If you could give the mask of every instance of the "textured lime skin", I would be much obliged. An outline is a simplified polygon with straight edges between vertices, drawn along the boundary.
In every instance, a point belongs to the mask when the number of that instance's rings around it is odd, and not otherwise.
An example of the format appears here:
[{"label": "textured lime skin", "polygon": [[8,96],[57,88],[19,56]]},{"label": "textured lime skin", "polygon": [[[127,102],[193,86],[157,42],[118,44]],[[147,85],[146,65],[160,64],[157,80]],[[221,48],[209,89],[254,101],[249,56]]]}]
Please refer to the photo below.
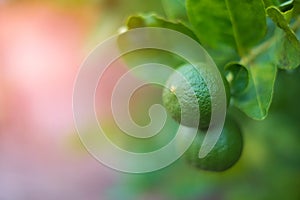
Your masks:
[{"label": "textured lime skin", "polygon": [[200,159],[198,156],[200,148],[204,139],[205,135],[202,131],[199,131],[192,144],[189,148],[184,155],[186,159],[189,164],[196,167],[200,169],[211,171],[222,171],[226,170],[234,165],[239,159],[241,155],[243,147],[243,140],[240,127],[238,125],[231,117],[227,117],[223,130],[216,144],[206,157]]},{"label": "textured lime skin", "polygon": [[[212,86],[211,95],[210,94],[206,83],[200,74],[194,66],[190,64],[185,64],[177,69],[177,72],[183,76],[180,76],[176,73],[172,74],[169,78],[166,84],[167,87],[164,88],[162,96],[164,105],[167,110],[175,120],[183,125],[188,126],[198,126],[198,128],[203,129],[207,128],[209,125],[211,117],[211,99],[214,98],[216,103],[223,104],[220,102],[219,91],[220,89],[216,85]],[[228,106],[230,95],[228,84],[224,77],[222,76],[226,94],[227,104]],[[196,97],[197,102],[192,102],[192,96]],[[200,121],[199,118],[195,117],[196,115],[200,115]],[[179,102],[179,97],[181,100],[181,105]],[[207,72],[204,70],[205,74],[210,72]],[[207,76],[212,78],[215,76]],[[215,82],[213,79],[211,82]]]}]

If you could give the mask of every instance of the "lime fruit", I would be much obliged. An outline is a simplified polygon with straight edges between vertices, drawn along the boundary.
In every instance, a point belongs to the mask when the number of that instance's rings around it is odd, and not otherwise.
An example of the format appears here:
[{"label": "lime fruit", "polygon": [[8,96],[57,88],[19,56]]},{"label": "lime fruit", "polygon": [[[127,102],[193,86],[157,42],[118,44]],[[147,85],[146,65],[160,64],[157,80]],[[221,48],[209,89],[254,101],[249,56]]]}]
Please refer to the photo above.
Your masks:
[{"label": "lime fruit", "polygon": [[[189,64],[185,64],[177,69],[177,74],[175,71],[168,79],[162,95],[163,103],[166,109],[174,119],[183,125],[193,127],[197,126],[199,128],[203,129],[208,127],[211,119],[211,100],[213,99],[215,104],[215,108],[219,108],[217,107],[225,104],[220,100],[225,98],[220,98],[220,89],[218,85],[214,84],[210,87],[210,92],[205,81],[197,69],[193,65]],[[206,68],[211,67],[201,63],[197,67],[201,67],[201,73],[206,73],[206,75],[212,79],[208,81],[211,83],[215,83],[214,76],[210,74],[209,70]],[[227,104],[228,105],[230,95],[229,88],[228,84],[225,78],[221,75],[224,85],[226,94]],[[200,117],[194,117],[198,115]]]},{"label": "lime fruit", "polygon": [[243,147],[243,140],[240,127],[238,125],[231,117],[227,117],[221,134],[217,142],[211,151],[203,158],[199,158],[199,152],[206,133],[202,132],[204,131],[199,130],[192,144],[189,148],[184,155],[186,159],[189,164],[196,167],[200,169],[211,171],[223,171],[229,168],[235,164],[239,159],[241,155]]}]

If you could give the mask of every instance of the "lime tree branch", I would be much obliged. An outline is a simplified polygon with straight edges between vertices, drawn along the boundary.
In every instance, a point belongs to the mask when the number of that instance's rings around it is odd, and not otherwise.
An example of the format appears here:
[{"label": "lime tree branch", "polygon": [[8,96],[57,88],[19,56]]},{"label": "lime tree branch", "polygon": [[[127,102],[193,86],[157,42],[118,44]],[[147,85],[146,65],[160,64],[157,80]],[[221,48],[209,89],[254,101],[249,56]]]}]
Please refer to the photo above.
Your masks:
[{"label": "lime tree branch", "polygon": [[[274,43],[279,38],[275,35],[269,39],[268,40],[264,42],[260,45],[252,49],[248,55],[243,57],[242,58],[240,61],[241,64],[245,66],[249,65],[252,62],[261,54],[269,49]],[[300,17],[297,17],[297,18],[293,24],[291,25],[291,29],[296,32],[300,27]]]}]

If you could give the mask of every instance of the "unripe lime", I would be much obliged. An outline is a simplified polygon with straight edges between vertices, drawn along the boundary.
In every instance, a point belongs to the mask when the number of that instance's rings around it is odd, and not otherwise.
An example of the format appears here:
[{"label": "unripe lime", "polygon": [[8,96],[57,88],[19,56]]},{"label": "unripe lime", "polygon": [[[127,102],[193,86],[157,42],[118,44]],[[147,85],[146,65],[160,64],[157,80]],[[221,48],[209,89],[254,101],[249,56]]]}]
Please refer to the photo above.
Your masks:
[{"label": "unripe lime", "polygon": [[[193,126],[197,125],[199,128],[208,128],[211,118],[211,104],[212,98],[215,103],[215,107],[221,106],[225,103],[220,101],[225,98],[220,98],[220,90],[219,85],[215,84],[210,87],[210,92],[205,81],[197,69],[193,65],[189,64],[185,64],[177,69],[177,73],[174,72],[169,78],[163,91],[163,102],[166,109],[174,119],[183,125],[188,126]],[[210,83],[216,82],[213,75],[208,73],[212,73],[205,69],[207,69],[205,64],[200,64],[196,67],[203,67],[201,71],[203,73],[207,73],[206,75],[211,78]],[[228,84],[226,80],[221,76],[223,80],[224,85],[226,94],[227,104],[228,105],[230,95]],[[200,114],[200,120],[196,116]]]},{"label": "unripe lime", "polygon": [[186,159],[189,164],[196,167],[200,169],[212,171],[223,171],[229,168],[235,164],[239,159],[242,152],[243,146],[243,141],[240,127],[238,125],[232,118],[227,117],[221,134],[217,142],[211,151],[207,155],[206,157],[199,159],[199,151],[203,142],[205,136],[204,132],[200,130],[197,134],[192,144],[189,148],[184,155]]}]

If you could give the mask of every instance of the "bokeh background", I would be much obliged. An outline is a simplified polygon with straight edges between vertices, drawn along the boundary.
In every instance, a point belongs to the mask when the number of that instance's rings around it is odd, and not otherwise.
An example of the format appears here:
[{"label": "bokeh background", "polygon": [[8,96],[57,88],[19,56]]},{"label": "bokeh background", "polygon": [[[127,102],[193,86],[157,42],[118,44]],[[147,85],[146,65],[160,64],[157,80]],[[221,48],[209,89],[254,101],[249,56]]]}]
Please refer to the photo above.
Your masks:
[{"label": "bokeh background", "polygon": [[[77,72],[82,61],[97,44],[117,32],[124,23],[128,15],[143,12],[156,12],[164,17],[165,13],[161,0],[144,1],[134,0],[0,0],[0,200],[42,199],[47,200],[61,199],[116,200],[120,199],[129,200],[161,200],[195,200],[284,199],[296,200],[300,198],[300,108],[299,104],[300,90],[300,70],[279,72],[270,113],[265,121],[252,121],[235,109],[229,110],[239,121],[243,130],[245,148],[240,160],[234,167],[222,173],[215,173],[198,170],[188,166],[181,160],[162,170],[146,174],[134,175],[117,172],[102,165],[90,156],[80,142],[75,129],[72,114],[72,91]],[[159,146],[172,137],[173,131],[147,145],[140,145],[138,140],[126,140],[113,122],[109,108],[110,96],[114,84],[127,69],[122,62],[115,62],[102,81],[104,92],[97,94],[100,102],[97,106],[100,119],[105,120],[107,133],[121,145],[141,151],[149,150],[152,143]],[[148,123],[147,110],[152,103],[160,102],[160,88],[149,86],[135,93],[135,99],[131,104],[132,115],[136,122],[142,124]]]}]

